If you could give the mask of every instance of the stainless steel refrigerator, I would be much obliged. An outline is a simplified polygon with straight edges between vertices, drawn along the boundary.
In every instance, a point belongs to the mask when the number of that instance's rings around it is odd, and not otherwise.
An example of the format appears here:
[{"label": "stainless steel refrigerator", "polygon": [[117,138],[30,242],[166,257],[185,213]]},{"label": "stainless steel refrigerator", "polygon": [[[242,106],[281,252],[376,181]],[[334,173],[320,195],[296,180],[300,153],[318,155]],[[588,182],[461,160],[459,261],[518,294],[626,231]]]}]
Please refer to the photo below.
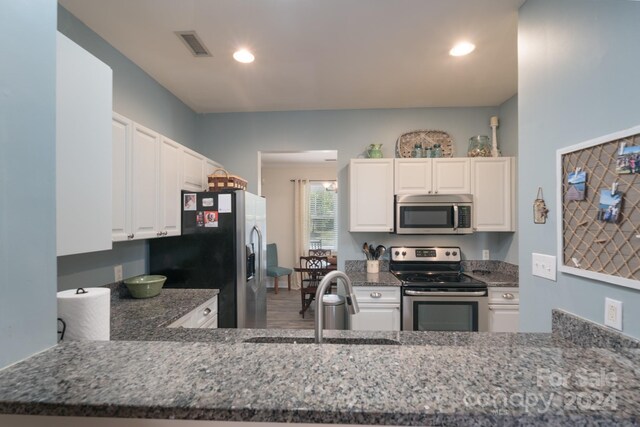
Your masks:
[{"label": "stainless steel refrigerator", "polygon": [[182,210],[182,230],[180,236],[149,240],[150,273],[168,276],[165,288],[220,289],[218,321],[221,328],[266,328],[266,202],[264,198],[239,190],[227,192],[182,192],[181,206]]}]

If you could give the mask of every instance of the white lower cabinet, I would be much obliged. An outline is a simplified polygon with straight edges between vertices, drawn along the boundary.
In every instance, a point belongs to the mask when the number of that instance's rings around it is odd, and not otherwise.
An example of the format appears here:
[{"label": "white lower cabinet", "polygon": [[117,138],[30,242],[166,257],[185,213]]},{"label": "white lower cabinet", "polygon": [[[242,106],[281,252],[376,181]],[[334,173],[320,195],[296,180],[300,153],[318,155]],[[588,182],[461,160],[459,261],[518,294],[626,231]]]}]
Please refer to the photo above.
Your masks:
[{"label": "white lower cabinet", "polygon": [[213,329],[218,327],[218,295],[208,300],[190,312],[180,318],[168,326],[172,328],[179,328],[177,327],[188,328]]},{"label": "white lower cabinet", "polygon": [[501,288],[489,288],[489,332],[519,332],[519,289],[514,287],[503,287]]},{"label": "white lower cabinet", "polygon": [[400,287],[358,287],[353,288],[359,308],[360,312],[350,317],[350,329],[355,330],[400,331]]}]

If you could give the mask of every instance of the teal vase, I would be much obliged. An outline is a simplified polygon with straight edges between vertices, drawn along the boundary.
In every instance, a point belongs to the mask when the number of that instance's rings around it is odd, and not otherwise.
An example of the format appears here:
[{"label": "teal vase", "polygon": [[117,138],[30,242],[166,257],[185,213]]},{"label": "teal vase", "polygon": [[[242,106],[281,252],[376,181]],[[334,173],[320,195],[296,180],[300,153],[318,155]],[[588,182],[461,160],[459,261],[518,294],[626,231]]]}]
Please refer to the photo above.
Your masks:
[{"label": "teal vase", "polygon": [[381,150],[381,148],[383,144],[370,144],[370,145],[367,151],[369,159],[370,158],[383,158],[383,154]]}]

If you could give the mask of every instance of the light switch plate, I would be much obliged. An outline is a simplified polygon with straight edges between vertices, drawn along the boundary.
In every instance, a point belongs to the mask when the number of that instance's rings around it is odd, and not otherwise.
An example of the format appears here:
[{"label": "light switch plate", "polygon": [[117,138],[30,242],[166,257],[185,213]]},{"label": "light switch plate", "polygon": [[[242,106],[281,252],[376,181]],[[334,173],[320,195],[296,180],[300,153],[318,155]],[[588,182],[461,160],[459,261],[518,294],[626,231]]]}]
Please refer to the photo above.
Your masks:
[{"label": "light switch plate", "polygon": [[485,260],[490,260],[490,250],[486,249],[485,248],[482,252],[482,259]]},{"label": "light switch plate", "polygon": [[536,276],[542,277],[556,282],[556,257],[554,256],[536,253],[532,253],[532,274]]},{"label": "light switch plate", "polygon": [[123,270],[122,265],[115,265],[114,268],[114,276],[115,282],[119,282],[123,280]]},{"label": "light switch plate", "polygon": [[605,325],[621,331],[622,331],[622,302],[608,298],[605,298],[604,323]]}]

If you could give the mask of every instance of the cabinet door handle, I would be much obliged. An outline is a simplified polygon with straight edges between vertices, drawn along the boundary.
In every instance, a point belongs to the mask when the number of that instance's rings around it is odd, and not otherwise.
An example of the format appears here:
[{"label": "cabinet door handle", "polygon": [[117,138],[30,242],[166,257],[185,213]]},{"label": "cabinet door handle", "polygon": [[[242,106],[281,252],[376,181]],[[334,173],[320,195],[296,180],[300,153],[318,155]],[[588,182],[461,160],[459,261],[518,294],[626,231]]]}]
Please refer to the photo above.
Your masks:
[{"label": "cabinet door handle", "polygon": [[431,194],[433,192],[430,190],[429,189],[428,194]]},{"label": "cabinet door handle", "polygon": [[157,236],[162,236],[163,234],[163,232],[159,231],[158,233],[157,231]]},{"label": "cabinet door handle", "polygon": [[511,300],[514,299],[514,295],[511,293],[505,293],[501,296],[505,299]]},{"label": "cabinet door handle", "polygon": [[436,194],[439,192],[437,190],[433,192]]},{"label": "cabinet door handle", "polygon": [[210,308],[206,308],[203,313],[205,315],[203,316],[208,316],[211,312],[212,310]]},{"label": "cabinet door handle", "polygon": [[381,298],[382,294],[383,293],[378,292],[374,292],[370,293],[370,295],[372,298]]},{"label": "cabinet door handle", "polygon": [[134,234],[133,233],[128,235],[127,236],[128,239],[132,239],[134,238]]}]

